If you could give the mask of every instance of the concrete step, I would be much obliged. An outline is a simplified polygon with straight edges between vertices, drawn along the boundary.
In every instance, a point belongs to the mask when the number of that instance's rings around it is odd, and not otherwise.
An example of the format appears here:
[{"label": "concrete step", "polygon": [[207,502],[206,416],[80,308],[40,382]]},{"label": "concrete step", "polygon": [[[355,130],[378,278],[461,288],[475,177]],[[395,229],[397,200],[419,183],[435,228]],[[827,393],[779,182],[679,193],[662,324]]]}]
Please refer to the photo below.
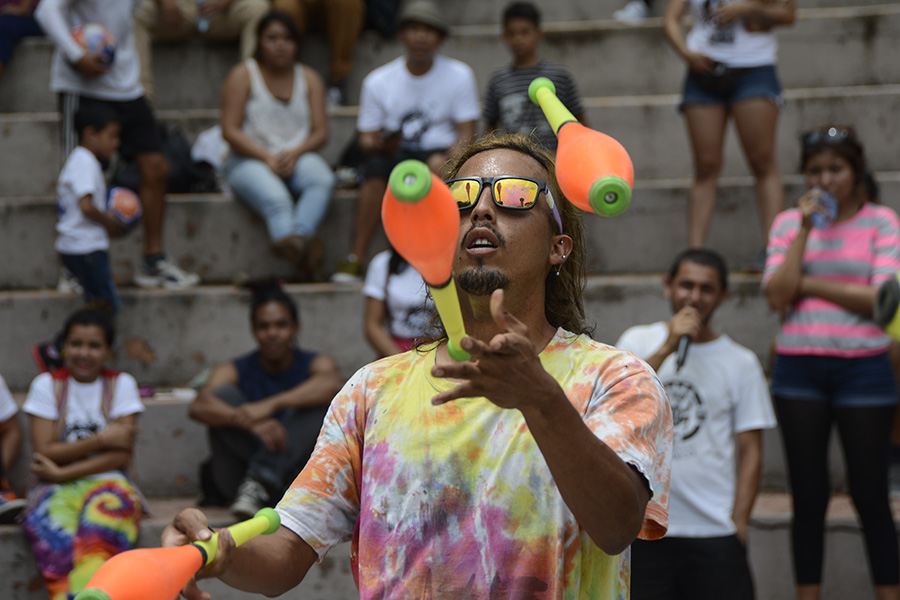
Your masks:
[{"label": "concrete step", "polygon": [[[777,131],[776,152],[784,173],[796,172],[799,155],[799,132],[827,124],[853,124],[866,146],[870,167],[875,170],[895,170],[897,166],[893,159],[898,153],[898,138],[890,133],[891,116],[900,110],[900,84],[798,89],[789,90]],[[683,120],[676,111],[680,96],[671,94],[643,96],[600,96],[585,98],[590,126],[617,138],[631,154],[638,181],[687,177],[693,172],[691,153]],[[58,115],[54,112],[0,114],[0,146],[18,149],[9,156],[4,169],[0,174],[0,195],[8,197],[53,194],[59,170]],[[321,154],[332,164],[337,163],[343,149],[354,135],[356,107],[346,107],[331,119],[331,138]],[[214,110],[160,111],[161,118],[184,129],[190,138],[218,121],[218,111]],[[734,130],[731,126],[726,137],[723,176],[748,175],[749,171]]]},{"label": "concrete step", "polygon": [[[638,25],[627,25],[606,19],[615,8],[605,11],[598,6],[580,8],[564,2],[546,4],[546,37],[541,53],[547,58],[570,66],[584,95],[678,93],[684,76],[685,66],[663,37],[660,18],[651,18]],[[890,83],[900,82],[900,68],[891,57],[897,55],[900,26],[900,3],[836,8],[801,8],[796,25],[778,30],[780,75],[785,86],[793,88]],[[159,106],[164,109],[217,108],[222,81],[238,58],[235,44],[206,44],[196,40],[185,43],[157,44],[154,50]],[[445,2],[453,22],[466,24],[454,29],[441,51],[472,65],[480,88],[484,89],[492,71],[509,61],[509,55],[499,35],[502,3]],[[23,41],[0,84],[0,112],[55,111],[57,102],[48,89],[52,43],[36,38]],[[354,57],[354,69],[347,82],[347,98],[350,103],[358,102],[361,80],[368,72],[402,54],[402,47],[397,41],[386,41],[369,31],[362,38]],[[309,35],[303,49],[303,59],[324,73],[328,52],[320,34]],[[598,69],[597,56],[604,57]]]},{"label": "concrete step", "polygon": [[[132,373],[140,383],[167,387],[183,385],[203,369],[249,351],[253,346],[248,319],[248,298],[243,291],[231,286],[205,286],[181,291],[122,289],[123,306],[118,319],[117,352],[113,362],[116,368]],[[346,377],[375,357],[362,334],[363,301],[360,284],[304,284],[285,287],[300,306],[302,326],[299,345],[334,356]],[[31,343],[52,339],[68,314],[81,305],[81,298],[52,291],[0,291],[0,329],[5,339],[16,342],[0,346],[2,373],[12,389],[25,390],[36,373],[29,351]],[[669,307],[663,298],[660,274],[615,276],[593,276],[588,279],[584,305],[588,320],[596,324],[595,339],[613,343],[627,326],[669,317]],[[760,277],[734,273],[731,299],[717,312],[717,326],[765,358],[779,321],[768,309],[760,291]]]},{"label": "concrete step", "polygon": [[[200,492],[199,471],[201,463],[210,455],[204,426],[188,418],[188,408],[194,392],[186,387],[168,391],[162,389],[153,397],[144,399],[145,410],[140,419],[140,433],[135,451],[134,474],[142,492],[151,498],[175,496],[198,496]],[[766,430],[763,435],[764,451],[760,482],[762,489],[785,492],[789,489],[787,474],[780,434],[777,430]],[[21,493],[27,488],[29,460],[32,450],[29,436],[25,436],[19,457],[8,475],[13,488]],[[833,489],[843,491],[848,490],[841,453],[834,449],[829,456],[830,479]],[[24,431],[29,431],[28,417],[20,411],[17,416]],[[25,391],[14,394],[19,406],[25,403]]]},{"label": "concrete step", "polygon": [[[766,600],[790,600],[794,599],[789,546],[790,497],[779,494],[761,494],[756,502],[749,532],[749,558],[753,572],[757,597]],[[866,565],[862,537],[848,498],[838,495],[831,502],[828,513],[825,544],[826,549],[822,600],[874,597]],[[31,551],[17,526],[0,526],[0,569],[5,575],[0,581],[0,596],[8,600],[41,600],[46,598]],[[349,600],[358,597],[349,566],[349,543],[336,546],[321,563],[314,566],[300,586],[279,598],[317,600]],[[156,547],[163,528],[180,509],[191,504],[186,498],[150,501],[155,516],[144,521],[139,542],[141,547]],[[216,600],[241,600],[261,597],[236,591],[215,580],[201,582],[201,588],[211,593]],[[231,523],[223,511],[207,511],[215,527]],[[895,521],[900,515],[900,503],[894,499]]]},{"label": "concrete step", "polygon": [[[290,279],[298,275],[292,265],[271,255],[267,231],[263,222],[241,202],[223,194],[173,194],[168,197],[166,220],[166,248],[177,263],[200,274],[206,283],[231,283],[238,278],[274,276]],[[631,207],[613,222],[591,215],[586,215],[589,272],[599,274],[665,271],[673,254],[686,244],[686,216],[690,181],[684,179],[637,181]],[[58,262],[53,246],[56,211],[54,197],[0,198],[0,255],[17,257],[3,266],[0,289],[55,288],[58,275]],[[721,251],[735,271],[748,267],[764,245],[751,177],[723,178],[709,244]],[[326,243],[325,266],[329,273],[350,249],[350,237],[356,201],[356,190],[338,190],[319,232]],[[114,274],[121,285],[129,285],[141,261],[143,232],[140,227],[125,238],[113,241],[111,252]],[[885,203],[900,210],[900,171],[877,173]],[[792,204],[806,190],[801,176],[789,176],[785,178],[787,203]],[[379,232],[373,246],[373,252],[388,247],[383,233]]]}]

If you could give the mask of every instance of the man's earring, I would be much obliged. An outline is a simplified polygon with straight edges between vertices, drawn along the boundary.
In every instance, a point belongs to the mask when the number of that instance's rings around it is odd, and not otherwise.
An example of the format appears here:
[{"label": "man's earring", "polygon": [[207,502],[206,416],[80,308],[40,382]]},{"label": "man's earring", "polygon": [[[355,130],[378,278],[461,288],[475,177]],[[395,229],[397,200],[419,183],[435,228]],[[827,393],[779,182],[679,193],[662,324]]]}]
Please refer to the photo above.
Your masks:
[{"label": "man's earring", "polygon": [[[556,276],[559,277],[561,272],[562,263],[557,266]],[[562,259],[564,263],[567,257],[566,256],[566,255],[562,255]]]}]

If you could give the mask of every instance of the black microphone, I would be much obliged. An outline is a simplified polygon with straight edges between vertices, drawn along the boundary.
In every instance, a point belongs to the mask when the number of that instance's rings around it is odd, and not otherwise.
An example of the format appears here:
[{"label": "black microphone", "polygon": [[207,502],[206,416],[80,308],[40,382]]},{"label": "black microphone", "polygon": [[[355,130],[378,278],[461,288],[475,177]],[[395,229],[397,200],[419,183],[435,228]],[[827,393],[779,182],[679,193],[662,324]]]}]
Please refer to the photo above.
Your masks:
[{"label": "black microphone", "polygon": [[680,371],[684,364],[687,356],[687,352],[691,342],[691,338],[687,335],[683,335],[679,340],[676,357],[676,372]]}]

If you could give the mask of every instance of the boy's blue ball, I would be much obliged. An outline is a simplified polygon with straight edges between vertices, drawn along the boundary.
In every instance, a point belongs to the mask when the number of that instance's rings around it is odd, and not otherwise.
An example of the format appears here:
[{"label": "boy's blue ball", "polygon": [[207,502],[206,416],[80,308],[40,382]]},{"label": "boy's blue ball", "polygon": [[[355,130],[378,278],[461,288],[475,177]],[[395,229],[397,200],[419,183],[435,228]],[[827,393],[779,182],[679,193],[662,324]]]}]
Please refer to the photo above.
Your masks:
[{"label": "boy's blue ball", "polygon": [[123,187],[111,187],[108,193],[108,209],[113,215],[123,226],[126,232],[134,228],[141,218],[142,214],[142,206],[138,197],[133,190]]}]

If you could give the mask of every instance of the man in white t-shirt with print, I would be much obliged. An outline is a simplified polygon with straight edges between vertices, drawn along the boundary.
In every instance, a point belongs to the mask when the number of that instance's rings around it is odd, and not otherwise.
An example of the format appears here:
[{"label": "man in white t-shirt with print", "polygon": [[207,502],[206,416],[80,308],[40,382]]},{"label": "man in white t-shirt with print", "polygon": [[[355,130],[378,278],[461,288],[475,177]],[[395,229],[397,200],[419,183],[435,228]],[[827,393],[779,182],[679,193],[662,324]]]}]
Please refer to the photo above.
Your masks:
[{"label": "man in white t-shirt with print", "polygon": [[381,203],[391,169],[402,160],[415,159],[425,162],[436,173],[456,149],[474,137],[481,110],[474,73],[467,64],[436,53],[450,29],[432,0],[415,0],[407,5],[401,15],[399,37],[406,50],[404,55],[372,71],[363,80],[357,125],[360,147],[367,154],[354,225],[351,254],[343,259],[332,279],[339,282],[359,281],[370,243],[380,224]]},{"label": "man in white t-shirt with print", "polygon": [[[655,370],[666,388],[673,414],[674,434],[668,537],[654,542],[636,541],[632,546],[632,600],[658,600],[753,599],[753,585],[746,554],[746,545],[750,514],[757,494],[762,458],[762,430],[775,427],[776,423],[764,373],[754,352],[710,328],[713,314],[729,295],[726,264],[720,255],[710,250],[695,248],[680,252],[664,280],[665,295],[671,303],[673,315],[669,321],[631,327],[621,337],[615,346],[638,354]],[[686,336],[690,342],[679,370],[679,342]]]}]

